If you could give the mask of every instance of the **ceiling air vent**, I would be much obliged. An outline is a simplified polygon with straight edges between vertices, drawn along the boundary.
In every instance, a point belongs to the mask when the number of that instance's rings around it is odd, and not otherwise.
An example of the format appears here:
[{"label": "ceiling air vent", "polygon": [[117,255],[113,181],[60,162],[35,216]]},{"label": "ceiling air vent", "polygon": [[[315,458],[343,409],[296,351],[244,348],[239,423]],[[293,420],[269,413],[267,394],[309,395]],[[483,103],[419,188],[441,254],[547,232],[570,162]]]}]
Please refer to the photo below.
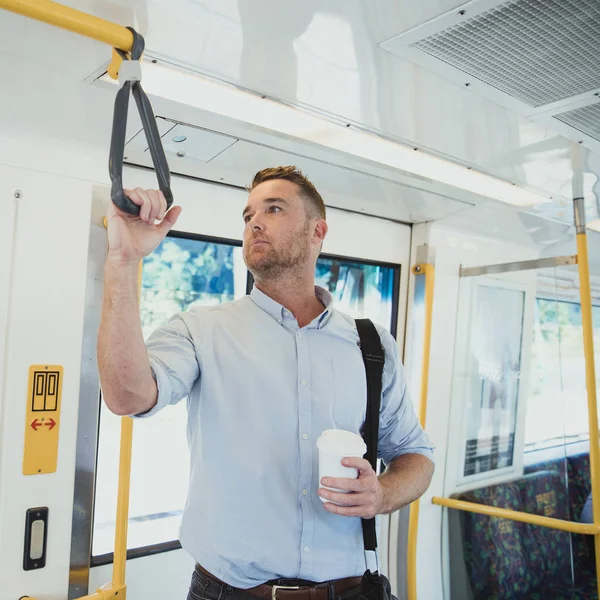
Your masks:
[{"label": "ceiling air vent", "polygon": [[[569,122],[552,118],[556,115],[580,111],[597,102],[600,84],[600,0],[476,0],[382,43],[382,48],[460,85],[524,116],[530,117],[574,140],[578,134]],[[585,141],[600,151],[597,134]]]},{"label": "ceiling air vent", "polygon": [[554,118],[591,137],[592,137],[600,142],[600,103],[598,103],[556,115]]},{"label": "ceiling air vent", "polygon": [[460,69],[466,73],[534,107],[539,107],[592,90],[600,85],[600,2],[596,0],[519,0],[503,4],[453,27],[415,43],[414,47]]}]

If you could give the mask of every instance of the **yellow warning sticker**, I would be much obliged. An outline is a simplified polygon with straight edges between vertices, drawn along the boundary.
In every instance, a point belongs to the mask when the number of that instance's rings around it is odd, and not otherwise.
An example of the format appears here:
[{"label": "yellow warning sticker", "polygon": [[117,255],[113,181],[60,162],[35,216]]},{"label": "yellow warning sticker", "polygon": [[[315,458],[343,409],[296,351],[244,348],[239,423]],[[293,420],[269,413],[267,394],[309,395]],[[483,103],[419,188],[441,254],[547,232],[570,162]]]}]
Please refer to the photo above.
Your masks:
[{"label": "yellow warning sticker", "polygon": [[25,441],[23,467],[23,475],[30,475],[45,474],[56,472],[57,465],[61,398],[63,378],[63,367],[55,365],[32,365],[29,370],[25,432]]}]

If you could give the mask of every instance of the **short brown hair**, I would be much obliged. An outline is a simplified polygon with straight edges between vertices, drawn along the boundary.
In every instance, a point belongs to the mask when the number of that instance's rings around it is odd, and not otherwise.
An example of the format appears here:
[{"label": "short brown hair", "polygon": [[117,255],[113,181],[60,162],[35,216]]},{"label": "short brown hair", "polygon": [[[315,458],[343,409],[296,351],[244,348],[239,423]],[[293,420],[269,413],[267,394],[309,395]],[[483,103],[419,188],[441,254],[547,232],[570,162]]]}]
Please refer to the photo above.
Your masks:
[{"label": "short brown hair", "polygon": [[296,166],[280,166],[260,170],[254,177],[252,183],[248,191],[251,191],[260,184],[269,180],[282,179],[289,181],[297,185],[300,189],[301,196],[308,201],[312,214],[326,220],[326,210],[325,205],[321,196],[315,187],[303,173]]}]

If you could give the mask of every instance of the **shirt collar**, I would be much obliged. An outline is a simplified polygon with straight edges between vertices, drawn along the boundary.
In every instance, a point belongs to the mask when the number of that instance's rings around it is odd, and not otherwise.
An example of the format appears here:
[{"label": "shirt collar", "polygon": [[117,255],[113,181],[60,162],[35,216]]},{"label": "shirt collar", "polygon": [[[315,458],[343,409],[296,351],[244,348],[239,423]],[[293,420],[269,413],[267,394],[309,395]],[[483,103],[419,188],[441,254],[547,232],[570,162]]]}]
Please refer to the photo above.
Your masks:
[{"label": "shirt collar", "polygon": [[[260,308],[274,318],[277,322],[282,323],[286,316],[291,314],[285,307],[278,303],[260,290],[254,285],[250,295],[251,300]],[[315,286],[315,293],[318,299],[322,302],[325,307],[324,311],[315,319],[318,329],[322,328],[330,318],[333,307],[333,299],[331,294],[326,290],[319,286]]]}]

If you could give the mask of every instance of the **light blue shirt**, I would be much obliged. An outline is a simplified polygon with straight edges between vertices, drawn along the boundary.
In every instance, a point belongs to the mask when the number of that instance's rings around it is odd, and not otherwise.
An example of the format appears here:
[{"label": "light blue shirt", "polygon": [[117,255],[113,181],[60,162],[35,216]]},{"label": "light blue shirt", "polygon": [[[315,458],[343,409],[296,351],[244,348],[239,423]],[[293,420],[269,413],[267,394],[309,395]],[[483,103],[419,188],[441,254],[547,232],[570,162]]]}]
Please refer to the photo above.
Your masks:
[{"label": "light blue shirt", "polygon": [[[172,318],[170,322],[153,333],[146,342],[159,393],[157,405],[144,418],[188,396],[188,439],[191,455],[189,493],[180,531],[181,544],[202,567],[234,587],[249,588],[276,578],[299,578],[318,581],[361,575],[365,570],[361,519],[328,513],[316,492],[319,488],[317,439],[324,429],[339,428],[359,433],[366,411],[366,386],[364,366],[354,320],[333,308],[330,294],[321,288],[315,288],[326,310],[301,330],[292,314],[255,287],[249,297],[212,307],[195,307]],[[402,454],[415,453],[432,458],[433,448],[419,424],[408,395],[395,341],[389,333],[378,327],[386,355],[383,382],[378,456],[388,463]]]}]

